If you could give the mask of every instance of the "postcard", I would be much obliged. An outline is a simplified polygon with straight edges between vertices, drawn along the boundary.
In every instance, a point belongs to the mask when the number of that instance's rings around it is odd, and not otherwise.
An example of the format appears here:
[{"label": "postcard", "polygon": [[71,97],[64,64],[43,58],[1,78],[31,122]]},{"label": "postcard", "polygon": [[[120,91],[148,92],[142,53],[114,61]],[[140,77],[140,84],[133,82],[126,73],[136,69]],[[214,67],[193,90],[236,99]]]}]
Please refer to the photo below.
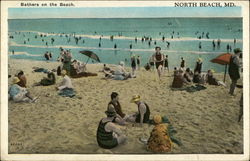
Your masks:
[{"label": "postcard", "polygon": [[249,161],[249,1],[1,1],[1,160],[160,160],[224,160]]}]

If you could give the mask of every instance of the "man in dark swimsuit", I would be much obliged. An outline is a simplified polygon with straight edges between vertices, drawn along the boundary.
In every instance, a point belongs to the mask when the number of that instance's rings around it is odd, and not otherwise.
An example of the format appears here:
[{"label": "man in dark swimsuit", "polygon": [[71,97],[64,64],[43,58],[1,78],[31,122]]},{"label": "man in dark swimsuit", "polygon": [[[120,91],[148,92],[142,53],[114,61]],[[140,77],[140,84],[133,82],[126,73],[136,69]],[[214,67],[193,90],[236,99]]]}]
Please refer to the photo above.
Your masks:
[{"label": "man in dark swimsuit", "polygon": [[125,142],[126,141],[126,137],[122,132],[119,127],[116,126],[114,122],[115,122],[116,118],[116,113],[114,110],[110,109],[105,112],[107,116],[107,117],[100,120],[96,135],[98,144],[101,147],[107,149],[111,149]]},{"label": "man in dark swimsuit", "polygon": [[154,63],[158,73],[159,78],[159,80],[163,72],[165,61],[164,62],[165,58],[163,54],[161,54],[160,50],[161,52],[161,48],[159,47],[155,47],[155,51],[156,51],[154,55],[153,56]]},{"label": "man in dark swimsuit", "polygon": [[118,93],[114,92],[112,92],[111,96],[111,100],[108,105],[108,109],[114,109],[119,116],[117,117],[124,118],[125,116],[125,115],[122,111],[121,106],[119,102],[119,98]]}]

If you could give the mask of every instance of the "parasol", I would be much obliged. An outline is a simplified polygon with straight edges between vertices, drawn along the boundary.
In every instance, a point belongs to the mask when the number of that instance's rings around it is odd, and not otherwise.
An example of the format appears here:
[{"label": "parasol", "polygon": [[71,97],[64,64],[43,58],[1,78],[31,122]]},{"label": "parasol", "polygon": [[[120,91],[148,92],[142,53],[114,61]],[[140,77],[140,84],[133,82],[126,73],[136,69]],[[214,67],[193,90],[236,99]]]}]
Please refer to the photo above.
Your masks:
[{"label": "parasol", "polygon": [[83,54],[87,56],[88,56],[88,58],[86,64],[87,64],[90,58],[97,61],[98,62],[100,62],[100,60],[98,56],[93,52],[88,50],[83,50],[85,51],[79,51],[79,53]]},{"label": "parasol", "polygon": [[227,66],[230,62],[230,57],[231,59],[232,54],[228,53],[223,53],[225,54],[222,54],[211,60],[211,62],[223,65],[225,65],[224,80],[225,83],[226,74],[227,70]]}]

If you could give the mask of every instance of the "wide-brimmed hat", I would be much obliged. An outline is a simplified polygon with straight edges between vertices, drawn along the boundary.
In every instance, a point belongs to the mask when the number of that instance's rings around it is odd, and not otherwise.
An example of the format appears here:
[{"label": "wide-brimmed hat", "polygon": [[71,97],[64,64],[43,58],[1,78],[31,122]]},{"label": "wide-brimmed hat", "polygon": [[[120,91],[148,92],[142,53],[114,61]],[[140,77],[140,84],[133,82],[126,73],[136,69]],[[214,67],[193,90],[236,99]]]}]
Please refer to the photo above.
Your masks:
[{"label": "wide-brimmed hat", "polygon": [[234,53],[242,53],[242,50],[240,48],[236,48],[235,50],[234,48]]},{"label": "wide-brimmed hat", "polygon": [[130,102],[132,103],[140,101],[140,96],[138,95],[134,95],[131,100]]},{"label": "wide-brimmed hat", "polygon": [[67,73],[67,71],[66,70],[62,70],[61,73],[62,75],[66,75]]},{"label": "wide-brimmed hat", "polygon": [[106,110],[105,113],[108,117],[112,117],[116,115],[116,111],[112,108],[108,108],[107,112]]},{"label": "wide-brimmed hat", "polygon": [[15,84],[21,81],[20,80],[18,77],[14,77],[12,80],[12,83]]}]

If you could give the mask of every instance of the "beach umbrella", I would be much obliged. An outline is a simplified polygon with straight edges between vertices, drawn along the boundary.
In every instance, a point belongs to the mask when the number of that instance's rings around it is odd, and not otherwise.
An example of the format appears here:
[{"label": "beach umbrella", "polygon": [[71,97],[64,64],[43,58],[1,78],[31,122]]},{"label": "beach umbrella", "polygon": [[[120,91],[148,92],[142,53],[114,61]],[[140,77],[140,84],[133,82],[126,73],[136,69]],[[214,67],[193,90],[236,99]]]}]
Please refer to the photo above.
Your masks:
[{"label": "beach umbrella", "polygon": [[225,65],[224,80],[225,83],[226,74],[227,70],[227,66],[230,62],[230,57],[231,59],[232,54],[228,53],[223,53],[225,54],[222,54],[211,60],[210,59],[211,62],[223,65]]},{"label": "beach umbrella", "polygon": [[98,62],[100,62],[100,60],[98,56],[93,52],[88,50],[83,50],[85,51],[79,51],[79,53],[83,54],[87,56],[88,56],[88,58],[86,64],[87,64],[90,58],[97,61]]}]

